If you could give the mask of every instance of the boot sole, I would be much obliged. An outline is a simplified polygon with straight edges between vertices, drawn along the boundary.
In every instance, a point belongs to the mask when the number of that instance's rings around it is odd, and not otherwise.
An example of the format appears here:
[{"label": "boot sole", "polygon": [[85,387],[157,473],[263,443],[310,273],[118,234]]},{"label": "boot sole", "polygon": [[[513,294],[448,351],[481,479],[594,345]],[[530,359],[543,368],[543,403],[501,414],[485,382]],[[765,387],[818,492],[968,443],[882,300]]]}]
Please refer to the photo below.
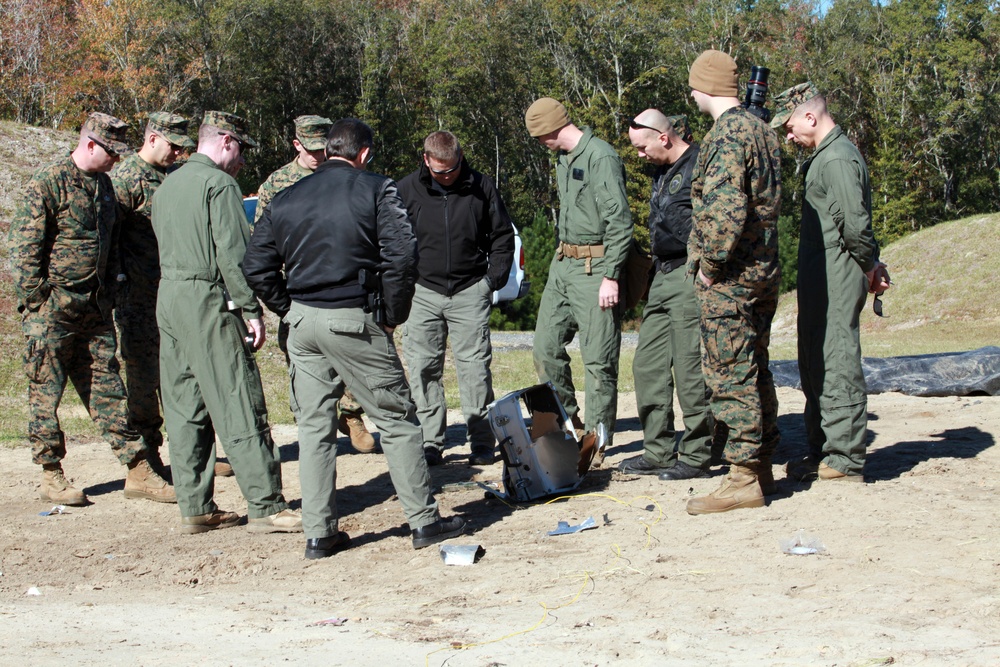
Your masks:
[{"label": "boot sole", "polygon": [[765,500],[762,498],[745,501],[722,509],[696,508],[692,508],[689,503],[686,509],[687,513],[693,515],[711,514],[716,513],[721,513],[738,509],[765,507]]},{"label": "boot sole", "polygon": [[300,525],[295,527],[281,527],[268,524],[257,524],[250,522],[248,522],[247,532],[258,534],[281,533],[302,533],[304,528]]},{"label": "boot sole", "polygon": [[71,500],[59,499],[54,499],[43,493],[39,493],[39,499],[41,500],[54,503],[60,505],[72,506],[76,507],[88,505],[88,500],[85,495],[84,497]]},{"label": "boot sole", "polygon": [[200,534],[214,530],[228,528],[237,526],[240,522],[239,518],[235,520],[222,522],[215,524],[182,524],[180,530],[181,533],[186,534]]},{"label": "boot sole", "polygon": [[124,490],[124,497],[127,499],[144,499],[162,503],[175,504],[177,503],[176,496],[170,498],[166,498],[146,492],[130,490]]}]

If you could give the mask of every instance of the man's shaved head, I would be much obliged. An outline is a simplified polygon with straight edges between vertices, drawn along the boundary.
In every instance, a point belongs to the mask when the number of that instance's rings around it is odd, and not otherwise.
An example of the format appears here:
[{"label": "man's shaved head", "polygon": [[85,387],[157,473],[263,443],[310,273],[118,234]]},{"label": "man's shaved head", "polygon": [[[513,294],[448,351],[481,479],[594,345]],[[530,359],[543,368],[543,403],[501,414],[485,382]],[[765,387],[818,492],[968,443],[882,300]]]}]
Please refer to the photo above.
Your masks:
[{"label": "man's shaved head", "polygon": [[632,123],[633,126],[644,126],[641,128],[636,127],[633,129],[647,129],[658,132],[659,134],[668,133],[672,133],[672,126],[669,120],[660,110],[651,108],[643,111],[635,117]]}]

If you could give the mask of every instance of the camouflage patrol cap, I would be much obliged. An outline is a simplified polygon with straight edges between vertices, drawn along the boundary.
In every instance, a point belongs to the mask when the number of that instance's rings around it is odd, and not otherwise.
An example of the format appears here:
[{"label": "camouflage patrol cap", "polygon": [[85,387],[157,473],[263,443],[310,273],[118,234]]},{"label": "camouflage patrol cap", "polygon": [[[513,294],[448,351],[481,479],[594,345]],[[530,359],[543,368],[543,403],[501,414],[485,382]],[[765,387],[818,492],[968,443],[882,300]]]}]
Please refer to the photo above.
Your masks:
[{"label": "camouflage patrol cap", "polygon": [[99,142],[105,145],[117,154],[126,154],[132,152],[126,141],[127,123],[111,115],[99,112],[94,112],[85,120],[84,127],[88,134]]},{"label": "camouflage patrol cap", "polygon": [[671,116],[667,118],[667,119],[676,134],[685,142],[690,142],[692,138],[692,133],[687,122],[687,116],[683,114],[679,115]]},{"label": "camouflage patrol cap", "polygon": [[232,136],[244,143],[249,147],[255,148],[259,145],[249,136],[247,128],[247,120],[234,114],[222,111],[206,111],[201,125],[206,125],[217,128],[224,133]]},{"label": "camouflage patrol cap", "polygon": [[185,117],[167,112],[155,112],[150,114],[147,129],[162,137],[172,144],[189,149],[195,148],[196,144],[187,134],[189,122]]},{"label": "camouflage patrol cap", "polygon": [[327,134],[333,123],[330,119],[314,115],[303,115],[295,118],[295,136],[303,147],[309,151],[320,150],[326,147]]},{"label": "camouflage patrol cap", "polygon": [[788,120],[798,106],[820,95],[819,91],[812,82],[808,81],[792,87],[778,94],[774,99],[774,104],[776,111],[770,122],[770,126],[775,129],[780,129]]}]

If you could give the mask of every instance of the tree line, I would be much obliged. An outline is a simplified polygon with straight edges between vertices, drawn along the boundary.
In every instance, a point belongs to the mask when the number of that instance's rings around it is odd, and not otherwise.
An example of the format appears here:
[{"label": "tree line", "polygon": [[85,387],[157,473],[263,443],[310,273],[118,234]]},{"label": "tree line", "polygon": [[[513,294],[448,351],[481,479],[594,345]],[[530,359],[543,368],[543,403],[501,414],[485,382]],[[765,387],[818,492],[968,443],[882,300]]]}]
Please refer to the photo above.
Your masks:
[{"label": "tree line", "polygon": [[[459,135],[471,164],[495,178],[524,240],[533,292],[507,312],[494,314],[495,326],[531,328],[554,243],[553,223],[558,206],[552,156],[524,130],[523,112],[537,96],[550,95],[565,102],[574,121],[614,144],[626,160],[630,201],[640,238],[645,238],[649,167],[637,158],[627,139],[628,120],[647,106],[688,115],[697,141],[712,122],[698,113],[687,92],[688,66],[704,48],[717,48],[735,56],[744,81],[752,64],[770,67],[771,95],[809,78],[827,93],[834,115],[866,157],[872,176],[875,233],[882,244],[941,221],[1000,208],[997,111],[1000,81],[998,3],[984,0],[811,0],[149,0],[0,0],[0,118],[75,130],[90,110],[103,110],[129,121],[138,145],[146,112],[166,109],[198,120],[205,109],[224,109],[247,117],[260,146],[238,178],[245,192],[253,192],[269,173],[292,158],[293,118],[306,113],[365,119],[377,133],[374,169],[399,179],[417,166],[424,135],[445,128]],[[797,232],[802,187],[796,170],[807,155],[785,145],[781,234],[785,289],[794,287]]]}]

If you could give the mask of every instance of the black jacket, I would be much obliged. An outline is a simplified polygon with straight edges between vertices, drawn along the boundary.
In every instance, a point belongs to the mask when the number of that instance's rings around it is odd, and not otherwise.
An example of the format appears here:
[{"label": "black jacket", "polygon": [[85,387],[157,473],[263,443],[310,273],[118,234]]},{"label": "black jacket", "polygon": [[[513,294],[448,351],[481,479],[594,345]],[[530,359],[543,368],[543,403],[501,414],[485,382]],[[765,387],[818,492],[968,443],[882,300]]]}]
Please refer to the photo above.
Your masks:
[{"label": "black jacket", "polygon": [[398,194],[395,182],[384,176],[356,169],[341,160],[329,160],[319,166],[315,172],[276,195],[255,226],[242,266],[247,282],[264,304],[280,316],[284,316],[294,301],[321,308],[363,307],[367,293],[358,281],[359,270],[381,271],[387,326],[395,326],[404,322],[409,313],[416,274],[416,245],[409,220]]},{"label": "black jacket", "polygon": [[700,146],[692,144],[684,154],[673,165],[663,165],[656,170],[653,178],[649,222],[652,254],[661,261],[677,260],[687,256],[687,243],[692,224],[692,202],[690,194],[692,176]]},{"label": "black jacket", "polygon": [[446,193],[435,188],[430,172],[425,164],[399,182],[399,191],[413,224],[419,252],[418,283],[442,295],[451,296],[469,287],[486,276],[489,286],[496,291],[507,283],[513,259],[514,241],[514,228],[492,179],[472,169],[463,158],[459,177]]}]

